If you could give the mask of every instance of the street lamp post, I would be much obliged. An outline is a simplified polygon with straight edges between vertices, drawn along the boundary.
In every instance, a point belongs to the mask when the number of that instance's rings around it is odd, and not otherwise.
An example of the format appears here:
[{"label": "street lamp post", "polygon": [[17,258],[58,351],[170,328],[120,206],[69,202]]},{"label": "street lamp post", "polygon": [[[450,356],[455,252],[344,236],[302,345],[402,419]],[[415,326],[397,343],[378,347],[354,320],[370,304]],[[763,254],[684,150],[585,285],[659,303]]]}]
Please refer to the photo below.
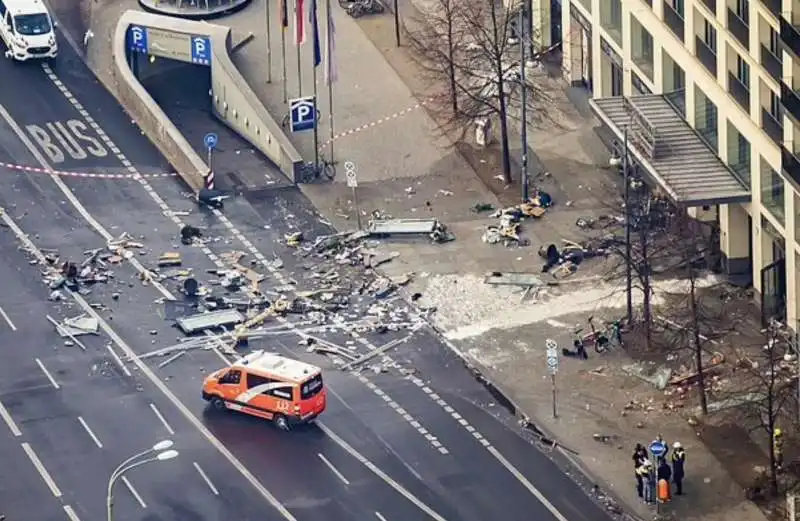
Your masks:
[{"label": "street lamp post", "polygon": [[107,521],[113,521],[113,489],[115,484],[124,474],[133,469],[148,463],[159,461],[165,461],[177,457],[179,453],[175,450],[168,450],[174,443],[170,440],[164,440],[143,451],[134,455],[122,462],[112,473],[108,481],[106,502],[107,512]]}]

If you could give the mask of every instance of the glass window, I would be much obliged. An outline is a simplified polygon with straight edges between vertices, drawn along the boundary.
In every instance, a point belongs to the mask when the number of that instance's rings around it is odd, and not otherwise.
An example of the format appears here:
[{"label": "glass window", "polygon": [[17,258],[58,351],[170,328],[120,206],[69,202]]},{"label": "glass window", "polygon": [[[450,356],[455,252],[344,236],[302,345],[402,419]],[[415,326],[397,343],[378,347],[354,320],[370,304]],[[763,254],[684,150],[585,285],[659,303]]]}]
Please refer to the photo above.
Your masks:
[{"label": "glass window", "polygon": [[301,389],[301,399],[305,400],[311,398],[319,393],[323,387],[323,383],[322,376],[323,375],[319,374],[302,384]]},{"label": "glass window", "polygon": [[770,52],[781,60],[782,60],[782,52],[780,42],[780,37],[779,33],[769,26],[769,48]]},{"label": "glass window", "polygon": [[271,396],[287,400],[292,400],[294,397],[294,388],[292,384],[287,384],[284,386],[265,390],[262,394],[264,395]]},{"label": "glass window", "polygon": [[794,203],[795,227],[795,241],[800,244],[800,197],[797,193],[793,193]]},{"label": "glass window", "polygon": [[718,119],[717,108],[711,100],[706,97],[702,90],[695,86],[695,128],[698,132],[712,148],[715,152],[719,152],[718,127]]},{"label": "glass window", "polygon": [[780,174],[773,169],[762,159],[762,163],[760,179],[761,187],[761,201],[763,206],[783,225],[785,225],[784,196],[784,181]]},{"label": "glass window", "polygon": [[671,3],[673,8],[681,17],[685,17],[684,13],[685,9],[684,4],[684,0],[671,0]]},{"label": "glass window", "polygon": [[13,17],[15,29],[17,33],[24,36],[31,36],[47,34],[51,31],[51,27],[49,18],[47,14],[42,13],[40,14],[18,15]]},{"label": "glass window", "polygon": [[749,65],[741,56],[737,55],[737,64],[736,75],[739,80],[743,85],[749,89],[750,81],[750,69]]},{"label": "glass window", "polygon": [[749,24],[749,0],[735,0],[735,13],[745,24]]},{"label": "glass window", "polygon": [[259,385],[267,384],[271,382],[271,380],[265,377],[251,373],[247,373],[247,388],[251,389]]},{"label": "glass window", "polygon": [[224,375],[220,378],[219,382],[222,384],[239,384],[241,379],[241,372],[238,370],[230,370]]},{"label": "glass window", "polygon": [[751,146],[748,140],[729,122],[728,127],[728,164],[732,170],[738,174],[741,180],[745,182],[748,186],[750,185],[751,159]]},{"label": "glass window", "polygon": [[704,19],[704,42],[716,55],[717,49],[716,45],[717,35],[716,30],[709,21]]},{"label": "glass window", "polygon": [[779,95],[770,90],[770,100],[769,111],[771,115],[775,118],[777,122],[782,123],[781,99]]}]

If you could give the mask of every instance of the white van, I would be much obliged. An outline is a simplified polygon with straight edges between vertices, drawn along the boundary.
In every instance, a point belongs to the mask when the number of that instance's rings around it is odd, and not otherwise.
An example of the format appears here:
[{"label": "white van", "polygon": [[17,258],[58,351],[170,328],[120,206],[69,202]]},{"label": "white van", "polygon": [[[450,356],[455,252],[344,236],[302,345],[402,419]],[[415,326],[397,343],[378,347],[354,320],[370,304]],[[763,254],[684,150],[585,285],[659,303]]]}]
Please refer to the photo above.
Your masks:
[{"label": "white van", "polygon": [[0,37],[6,45],[5,57],[20,61],[25,61],[32,59],[55,58],[58,51],[58,47],[54,29],[55,25],[47,9],[42,0],[0,0]]}]

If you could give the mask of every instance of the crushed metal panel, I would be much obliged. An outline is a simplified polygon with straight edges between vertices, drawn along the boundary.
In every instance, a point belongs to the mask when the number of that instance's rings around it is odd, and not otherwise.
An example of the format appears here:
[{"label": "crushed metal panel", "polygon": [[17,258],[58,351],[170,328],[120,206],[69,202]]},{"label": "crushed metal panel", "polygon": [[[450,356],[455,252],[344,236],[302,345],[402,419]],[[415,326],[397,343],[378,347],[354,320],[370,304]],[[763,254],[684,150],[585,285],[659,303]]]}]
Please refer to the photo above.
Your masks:
[{"label": "crushed metal panel", "polygon": [[542,286],[545,284],[540,277],[536,275],[527,273],[502,273],[496,272],[488,275],[484,278],[484,283],[492,285],[509,285],[525,287]]},{"label": "crushed metal panel", "polygon": [[369,232],[374,235],[382,235],[423,234],[429,234],[434,232],[438,224],[436,219],[393,219],[389,220],[376,220],[371,222],[369,228]]},{"label": "crushed metal panel", "polygon": [[244,321],[245,317],[238,310],[230,309],[198,314],[186,317],[181,317],[176,320],[178,327],[186,334],[190,334],[208,329],[212,329],[235,325]]}]

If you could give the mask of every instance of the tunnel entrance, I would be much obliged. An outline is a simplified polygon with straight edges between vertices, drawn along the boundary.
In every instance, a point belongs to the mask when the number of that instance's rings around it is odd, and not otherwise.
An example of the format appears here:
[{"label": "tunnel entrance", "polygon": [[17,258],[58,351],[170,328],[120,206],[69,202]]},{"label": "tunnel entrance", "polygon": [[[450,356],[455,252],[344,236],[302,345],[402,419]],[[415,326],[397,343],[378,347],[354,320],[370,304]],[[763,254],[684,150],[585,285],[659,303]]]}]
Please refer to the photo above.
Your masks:
[{"label": "tunnel entrance", "polygon": [[200,156],[207,161],[208,153],[204,143],[204,135],[214,132],[218,137],[218,143],[213,152],[212,163],[218,188],[225,190],[247,191],[275,187],[287,186],[291,184],[272,161],[214,116],[212,109],[211,82],[211,68],[207,65],[200,65],[141,54],[133,54],[130,59],[131,69],[139,81]]}]

